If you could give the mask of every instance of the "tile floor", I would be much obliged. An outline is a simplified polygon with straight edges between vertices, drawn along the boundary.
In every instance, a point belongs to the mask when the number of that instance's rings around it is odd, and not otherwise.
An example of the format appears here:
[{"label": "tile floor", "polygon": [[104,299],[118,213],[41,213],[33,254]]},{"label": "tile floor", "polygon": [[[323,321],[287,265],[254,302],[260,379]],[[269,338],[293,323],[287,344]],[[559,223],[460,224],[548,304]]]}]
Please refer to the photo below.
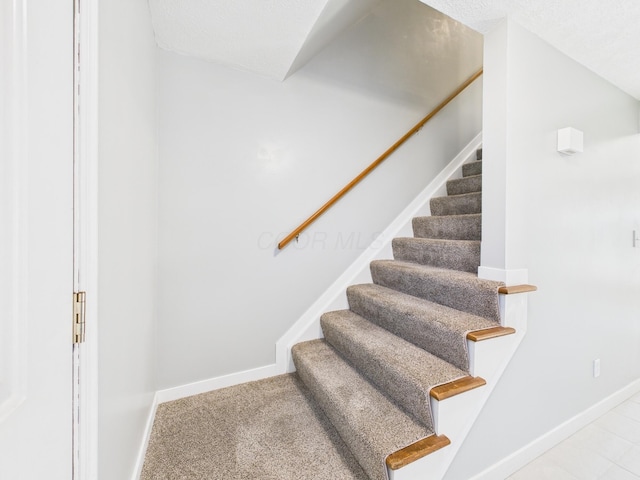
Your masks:
[{"label": "tile floor", "polygon": [[640,480],[640,392],[562,442],[509,477],[510,480]]}]

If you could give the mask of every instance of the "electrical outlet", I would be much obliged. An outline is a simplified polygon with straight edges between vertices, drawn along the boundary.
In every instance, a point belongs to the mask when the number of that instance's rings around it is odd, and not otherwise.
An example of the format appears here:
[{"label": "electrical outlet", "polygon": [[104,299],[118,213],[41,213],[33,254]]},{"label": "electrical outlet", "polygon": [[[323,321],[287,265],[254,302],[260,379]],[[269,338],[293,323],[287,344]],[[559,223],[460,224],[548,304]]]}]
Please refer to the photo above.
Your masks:
[{"label": "electrical outlet", "polygon": [[593,377],[596,378],[600,376],[600,359],[595,359],[593,362]]}]

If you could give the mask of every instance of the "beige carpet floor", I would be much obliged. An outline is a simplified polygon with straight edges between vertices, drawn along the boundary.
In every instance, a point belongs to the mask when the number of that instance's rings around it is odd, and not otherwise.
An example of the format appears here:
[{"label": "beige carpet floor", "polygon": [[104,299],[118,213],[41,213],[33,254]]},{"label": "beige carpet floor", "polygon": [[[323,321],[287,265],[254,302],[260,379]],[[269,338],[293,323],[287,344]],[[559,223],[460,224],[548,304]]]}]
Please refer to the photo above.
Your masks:
[{"label": "beige carpet floor", "polygon": [[309,395],[308,391],[295,374],[288,374],[231,387],[162,404],[158,408],[140,480],[240,480],[366,480],[367,477],[322,412]]}]

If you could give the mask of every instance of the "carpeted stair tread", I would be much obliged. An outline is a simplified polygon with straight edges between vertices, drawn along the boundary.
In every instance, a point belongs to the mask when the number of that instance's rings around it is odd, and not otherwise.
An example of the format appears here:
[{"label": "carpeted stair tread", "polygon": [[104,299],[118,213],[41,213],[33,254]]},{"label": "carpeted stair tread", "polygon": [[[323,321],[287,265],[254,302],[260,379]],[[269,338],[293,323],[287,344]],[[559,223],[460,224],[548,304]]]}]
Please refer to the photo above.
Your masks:
[{"label": "carpeted stair tread", "polygon": [[402,260],[437,267],[476,273],[480,262],[480,240],[457,240],[401,237],[392,239],[393,256],[397,260]]},{"label": "carpeted stair tread", "polygon": [[481,214],[467,214],[465,215],[434,216],[414,217],[412,221],[414,236],[420,238],[446,239],[457,240],[481,240]]},{"label": "carpeted stair tread", "polygon": [[439,197],[435,197],[430,200],[431,216],[474,214],[481,213],[481,192],[476,192],[457,195],[452,195]]},{"label": "carpeted stair tread", "polygon": [[448,196],[449,195],[458,195],[462,194],[480,192],[482,189],[482,175],[475,175],[473,176],[467,176],[462,178],[454,179],[447,181],[446,186]]},{"label": "carpeted stair tread", "polygon": [[498,289],[505,284],[501,282],[481,279],[476,275],[471,273],[439,268],[408,262],[393,260],[375,260],[370,265],[373,282],[377,284],[469,313],[480,316],[499,323],[500,319],[498,300]]},{"label": "carpeted stair tread", "polygon": [[462,169],[463,178],[464,177],[482,174],[482,161],[480,160],[463,164]]},{"label": "carpeted stair tread", "polygon": [[325,480],[365,480],[369,479],[301,380],[294,374],[288,374],[242,384],[188,397],[158,405],[141,475],[140,480],[268,479]]},{"label": "carpeted stair tread", "polygon": [[421,439],[432,435],[433,431],[413,418],[383,394],[345,360],[325,341],[325,340],[321,339],[298,343],[292,349],[292,354],[298,375],[303,381],[362,467],[372,480],[386,480],[387,476],[385,462],[387,456]]},{"label": "carpeted stair tread", "polygon": [[484,149],[480,148],[476,150],[476,159],[479,161],[481,161],[483,157],[483,150]]},{"label": "carpeted stair tread", "polygon": [[442,359],[411,343],[349,310],[343,310],[325,313],[320,319],[325,339],[345,359],[389,397],[429,428],[433,429],[433,420],[430,407],[429,392],[431,388],[467,376],[466,371],[457,368]]},{"label": "carpeted stair tread", "polygon": [[469,332],[495,327],[497,322],[478,316],[467,313],[375,284],[363,284],[347,287],[347,296],[350,310],[392,333],[437,356],[466,372],[470,369],[466,337]]}]

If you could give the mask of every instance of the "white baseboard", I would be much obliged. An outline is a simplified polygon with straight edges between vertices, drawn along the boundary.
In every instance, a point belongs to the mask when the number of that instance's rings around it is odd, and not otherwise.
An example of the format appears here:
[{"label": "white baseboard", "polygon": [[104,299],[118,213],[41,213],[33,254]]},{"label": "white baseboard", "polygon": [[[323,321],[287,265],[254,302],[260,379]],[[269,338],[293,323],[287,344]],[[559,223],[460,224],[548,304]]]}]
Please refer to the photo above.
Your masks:
[{"label": "white baseboard", "polygon": [[633,382],[565,422],[493,465],[471,478],[470,480],[503,480],[529,463],[533,460],[609,411],[632,396],[640,391],[640,379]]},{"label": "white baseboard", "polygon": [[139,480],[141,475],[147,449],[149,442],[158,403],[157,399],[158,397],[157,392],[154,396],[152,404],[149,410],[141,444],[136,460],[132,480]]},{"label": "white baseboard", "polygon": [[156,400],[158,404],[218,389],[243,383],[263,379],[283,373],[276,368],[276,364],[272,364],[265,366],[213,378],[158,391],[156,394]]}]

